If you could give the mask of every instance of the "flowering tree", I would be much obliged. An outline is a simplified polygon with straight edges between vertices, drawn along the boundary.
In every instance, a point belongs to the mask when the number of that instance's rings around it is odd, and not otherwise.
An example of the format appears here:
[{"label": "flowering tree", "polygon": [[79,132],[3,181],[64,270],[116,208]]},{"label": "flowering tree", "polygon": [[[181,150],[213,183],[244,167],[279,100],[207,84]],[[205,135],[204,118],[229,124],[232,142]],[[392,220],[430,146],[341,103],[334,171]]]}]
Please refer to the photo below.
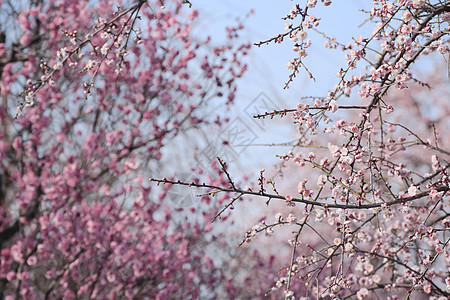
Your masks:
[{"label": "flowering tree", "polygon": [[[227,42],[215,46],[208,37],[203,40],[192,38],[192,23],[197,17],[197,11],[188,7],[189,1],[18,1],[2,0],[0,4],[0,121],[0,297],[7,299],[82,299],[196,298],[232,297],[237,293],[244,295],[243,286],[232,275],[230,262],[244,254],[227,252],[227,241],[204,224],[213,218],[208,205],[196,212],[197,219],[190,218],[168,207],[167,190],[158,196],[146,179],[157,172],[163,150],[181,131],[200,130],[217,116],[204,117],[202,110],[212,101],[223,98],[225,103],[232,104],[236,90],[235,80],[246,70],[242,59],[250,46],[235,41],[240,27],[227,29]],[[213,258],[215,244],[210,241],[219,241],[223,263]],[[220,176],[211,181],[216,185],[224,184],[226,177]]]},{"label": "flowering tree", "polygon": [[[293,184],[285,177],[265,177],[263,170],[255,187],[243,188],[233,182],[231,174],[223,168],[228,180],[226,185],[184,183],[211,190],[211,196],[224,192],[236,194],[224,206],[224,212],[245,195],[258,198],[268,205],[278,201],[284,201],[290,212],[277,214],[275,219],[263,215],[262,221],[247,232],[243,242],[251,242],[262,233],[274,240],[282,227],[289,226],[292,236],[289,240],[291,252],[272,289],[272,295],[283,295],[288,299],[307,297],[333,299],[448,299],[450,295],[450,254],[449,250],[450,206],[450,183],[448,171],[450,154],[449,123],[449,76],[444,68],[437,67],[430,71],[418,72],[422,67],[431,62],[438,66],[448,65],[450,22],[450,2],[425,0],[375,0],[370,11],[365,12],[374,26],[372,35],[355,37],[351,43],[342,43],[320,31],[320,16],[313,15],[319,1],[308,0],[294,6],[285,18],[285,32],[255,44],[261,46],[272,43],[292,43],[295,57],[286,65],[291,72],[285,87],[289,88],[296,76],[303,72],[313,79],[315,75],[307,68],[309,47],[317,41],[312,38],[315,31],[325,38],[325,48],[342,50],[348,63],[337,72],[337,84],[321,97],[309,97],[305,95],[295,108],[267,112],[254,118],[290,117],[297,130],[297,138],[290,151],[281,155],[282,165],[295,180],[296,189],[284,194],[275,185]],[[346,5],[322,0],[323,6]],[[169,180],[152,179],[157,182],[175,183]]]}]

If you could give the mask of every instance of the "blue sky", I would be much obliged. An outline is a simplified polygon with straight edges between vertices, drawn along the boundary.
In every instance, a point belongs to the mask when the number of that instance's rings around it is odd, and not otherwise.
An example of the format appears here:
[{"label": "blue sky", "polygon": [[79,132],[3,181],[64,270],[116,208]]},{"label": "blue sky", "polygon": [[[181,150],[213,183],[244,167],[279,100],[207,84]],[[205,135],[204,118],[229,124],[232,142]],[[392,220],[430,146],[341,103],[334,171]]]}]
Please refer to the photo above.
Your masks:
[{"label": "blue sky", "polygon": [[[341,66],[345,65],[344,54],[337,50],[327,50],[323,48],[324,39],[316,33],[310,33],[309,37],[312,41],[312,45],[305,63],[316,78],[316,82],[311,81],[305,72],[299,75],[288,90],[282,88],[290,73],[286,68],[286,63],[295,55],[292,49],[292,43],[287,40],[282,44],[272,44],[258,48],[253,47],[248,63],[249,67],[246,75],[240,82],[240,89],[236,99],[237,111],[235,125],[247,130],[247,134],[255,137],[250,143],[255,144],[261,144],[287,142],[295,136],[295,128],[287,122],[269,121],[259,124],[244,113],[246,108],[260,98],[265,97],[278,108],[294,108],[302,96],[324,96],[337,82],[335,75]],[[262,0],[250,0],[242,1],[232,0],[222,1],[200,0],[192,0],[193,8],[198,9],[200,13],[199,24],[195,25],[200,34],[209,34],[217,40],[224,37],[223,27],[236,24],[236,18],[243,19],[253,9],[255,13],[245,20],[242,38],[253,43],[264,40],[284,31],[285,20],[280,19],[289,13],[295,2],[287,0],[278,1]],[[367,15],[357,10],[364,9],[370,9],[370,1],[350,0],[345,2],[335,3],[328,7],[324,7],[320,2],[310,13],[322,19],[318,29],[329,34],[341,42],[352,42],[352,36],[371,34],[373,28],[370,23],[358,29]],[[278,161],[274,156],[290,149],[286,147],[270,147],[252,146],[244,148],[240,145],[234,148],[238,154],[232,164],[239,170],[245,169],[253,174],[263,167],[269,167]]]},{"label": "blue sky", "polygon": [[[217,152],[210,155],[212,160],[217,155],[225,159],[237,178],[244,173],[250,176],[252,182],[262,168],[270,169],[279,160],[274,156],[289,151],[290,147],[268,147],[259,145],[292,141],[295,137],[295,128],[287,118],[260,122],[251,118],[248,107],[265,100],[278,108],[294,108],[302,96],[324,96],[337,82],[335,75],[341,66],[345,64],[344,54],[337,50],[327,50],[323,48],[324,38],[313,33],[308,36],[313,41],[308,56],[304,62],[318,80],[314,83],[304,72],[299,75],[288,90],[282,89],[290,73],[286,68],[286,63],[296,55],[292,50],[292,43],[288,40],[282,44],[272,44],[259,48],[253,47],[248,62],[248,71],[240,81],[239,90],[235,101],[236,105],[232,112],[230,126],[217,133],[207,132],[204,144],[183,145],[194,149],[197,154],[196,162],[209,143],[217,143]],[[276,1],[264,0],[229,0],[225,1],[191,0],[193,7],[200,12],[198,23],[194,25],[194,32],[200,36],[211,35],[215,41],[225,38],[224,27],[236,24],[236,18],[243,19],[253,8],[254,14],[244,21],[245,28],[241,38],[252,43],[264,40],[284,31],[285,22],[281,18],[290,12],[295,3],[289,0]],[[372,26],[357,27],[363,22],[366,15],[357,10],[369,7],[370,1],[349,0],[325,7],[320,3],[310,12],[316,16],[322,18],[319,30],[326,32],[341,42],[351,42],[351,36],[366,35],[372,33]],[[236,128],[245,132],[231,143],[235,145],[227,150],[220,145],[220,138]],[[245,147],[246,143],[253,146]]]},{"label": "blue sky", "polygon": [[[313,44],[305,62],[318,80],[315,84],[304,74],[297,78],[289,91],[283,91],[283,87],[289,73],[285,65],[294,55],[291,42],[287,41],[283,44],[273,44],[259,48],[254,47],[249,66],[249,71],[244,81],[242,93],[247,97],[259,90],[264,90],[268,94],[273,93],[273,97],[281,97],[286,100],[287,104],[296,103],[299,97],[311,94],[317,94],[328,89],[334,85],[336,81],[335,74],[344,61],[342,52],[336,51],[323,50],[324,39],[315,34],[309,34]],[[284,21],[280,19],[289,12],[296,2],[285,0],[280,1],[266,0],[249,0],[243,1],[229,0],[225,1],[196,0],[192,1],[194,7],[200,10],[200,20],[206,25],[201,28],[217,35],[223,27],[233,23],[236,17],[243,18],[252,8],[256,12],[246,20],[244,37],[253,43],[266,39],[284,31]],[[357,10],[363,8],[368,9],[370,5],[369,1],[355,0],[349,0],[341,3],[337,2],[326,8],[320,3],[309,12],[322,19],[318,30],[325,32],[341,41],[350,42],[352,37],[364,33],[371,32],[370,25],[360,28],[356,28],[364,22],[365,14]]]}]

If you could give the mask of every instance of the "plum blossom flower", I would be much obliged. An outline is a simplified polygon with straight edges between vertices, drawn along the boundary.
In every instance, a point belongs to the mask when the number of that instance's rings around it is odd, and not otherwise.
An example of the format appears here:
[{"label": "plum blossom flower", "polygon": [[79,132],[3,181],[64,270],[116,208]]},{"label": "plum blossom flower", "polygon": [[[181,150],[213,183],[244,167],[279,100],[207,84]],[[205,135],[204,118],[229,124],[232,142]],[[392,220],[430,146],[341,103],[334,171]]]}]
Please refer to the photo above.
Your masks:
[{"label": "plum blossom flower", "polygon": [[376,274],[372,276],[372,278],[373,282],[377,284],[381,281],[381,277],[378,275]]},{"label": "plum blossom flower", "polygon": [[416,186],[412,185],[408,188],[408,195],[412,197],[413,197],[417,194],[418,190]]},{"label": "plum blossom flower", "polygon": [[348,252],[352,250],[353,249],[353,245],[350,243],[346,243],[344,246],[345,251]]},{"label": "plum blossom flower", "polygon": [[303,40],[301,41],[305,40],[308,36],[307,32],[303,31],[300,31],[297,33],[297,37],[301,40]]},{"label": "plum blossom flower", "polygon": [[437,201],[441,199],[442,197],[442,193],[439,192],[435,190],[431,190],[429,194],[429,196],[433,201]]},{"label": "plum blossom flower", "polygon": [[27,260],[27,264],[31,266],[35,265],[37,263],[37,259],[36,256],[32,255],[34,256],[30,256]]},{"label": "plum blossom flower", "polygon": [[329,144],[328,147],[328,148],[333,156],[337,157],[338,155],[339,157],[340,150],[338,146],[336,145]]},{"label": "plum blossom flower", "polygon": [[401,19],[405,22],[408,22],[412,20],[413,18],[412,14],[408,11],[403,11]]},{"label": "plum blossom flower", "polygon": [[317,184],[317,185],[322,187],[323,186],[325,185],[327,180],[327,176],[325,175],[321,175],[318,177]]},{"label": "plum blossom flower", "polygon": [[440,44],[437,48],[437,51],[438,53],[443,55],[447,53],[448,51],[449,53],[449,48],[448,46],[444,44]]},{"label": "plum blossom flower", "polygon": [[317,2],[317,0],[308,0],[307,5],[308,8],[314,8],[316,6]]},{"label": "plum blossom flower", "polygon": [[102,55],[107,55],[108,53],[108,48],[109,50],[108,43],[106,43],[102,46],[101,51]]},{"label": "plum blossom flower", "polygon": [[332,113],[333,113],[337,111],[339,106],[337,102],[338,101],[335,101],[334,99],[330,101],[329,104],[329,108]]},{"label": "plum blossom flower", "polygon": [[291,61],[290,61],[286,64],[286,68],[289,70],[293,70],[295,66],[293,62]]},{"label": "plum blossom flower", "polygon": [[85,67],[86,70],[89,70],[93,68],[97,65],[97,61],[93,60],[88,60],[88,61]]},{"label": "plum blossom flower", "polygon": [[424,283],[423,290],[426,294],[430,294],[431,292],[431,285],[430,283],[426,283],[425,285]]},{"label": "plum blossom flower", "polygon": [[284,292],[285,296],[285,299],[294,299],[294,292],[292,291],[286,291]]},{"label": "plum blossom flower", "polygon": [[427,1],[423,0],[413,0],[413,6],[414,8],[418,8],[422,7],[425,3]]},{"label": "plum blossom flower", "polygon": [[367,263],[364,265],[365,273],[367,272],[367,274],[372,272],[374,268],[374,267],[371,263]]},{"label": "plum blossom flower", "polygon": [[357,298],[360,300],[366,298],[368,296],[369,292],[367,288],[361,288],[357,293]]},{"label": "plum blossom flower", "polygon": [[287,222],[291,224],[295,223],[296,219],[296,218],[293,214],[289,214],[286,220]]},{"label": "plum blossom flower", "polygon": [[11,253],[14,260],[18,262],[23,262],[24,256],[23,250],[22,247],[22,243],[20,242],[11,247]]},{"label": "plum blossom flower", "polygon": [[299,57],[302,58],[306,57],[307,56],[307,52],[303,49],[299,49],[298,52]]}]

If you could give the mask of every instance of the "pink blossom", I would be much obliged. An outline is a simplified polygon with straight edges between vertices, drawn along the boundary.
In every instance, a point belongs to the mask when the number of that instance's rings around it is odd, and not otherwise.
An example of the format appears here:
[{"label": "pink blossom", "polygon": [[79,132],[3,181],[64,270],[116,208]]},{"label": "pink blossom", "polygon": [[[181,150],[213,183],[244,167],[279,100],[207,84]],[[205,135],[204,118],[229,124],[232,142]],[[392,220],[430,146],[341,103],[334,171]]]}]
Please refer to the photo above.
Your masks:
[{"label": "pink blossom", "polygon": [[317,185],[320,186],[324,186],[326,184],[327,180],[327,176],[325,175],[320,175],[317,180]]},{"label": "pink blossom", "polygon": [[27,264],[31,266],[36,264],[37,262],[37,260],[36,256],[30,256],[29,258],[28,256],[27,263]]},{"label": "pink blossom", "polygon": [[361,288],[357,293],[357,298],[360,300],[366,298],[369,294],[369,292],[367,288]]},{"label": "pink blossom", "polygon": [[19,243],[12,246],[11,249],[11,254],[14,260],[20,263],[23,262],[24,256],[23,250],[22,248],[22,244],[20,241]]},{"label": "pink blossom", "polygon": [[296,219],[296,218],[293,214],[289,214],[287,218],[286,219],[287,222],[291,224],[294,223],[295,223]]},{"label": "pink blossom", "polygon": [[339,106],[338,105],[337,101],[333,100],[331,100],[329,104],[329,109],[330,109],[332,113],[336,112]]},{"label": "pink blossom", "polygon": [[412,197],[416,195],[418,191],[417,187],[413,185],[409,187],[408,190],[408,195]]}]

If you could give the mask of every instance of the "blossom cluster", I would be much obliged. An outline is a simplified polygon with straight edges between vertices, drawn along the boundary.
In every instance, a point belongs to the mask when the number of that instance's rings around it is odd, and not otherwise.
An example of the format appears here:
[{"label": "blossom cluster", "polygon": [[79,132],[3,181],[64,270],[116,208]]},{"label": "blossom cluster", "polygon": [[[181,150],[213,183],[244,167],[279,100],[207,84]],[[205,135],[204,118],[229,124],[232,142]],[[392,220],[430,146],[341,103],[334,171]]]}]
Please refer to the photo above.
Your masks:
[{"label": "blossom cluster", "polygon": [[[163,10],[160,1],[25,1],[19,5],[13,1],[0,1],[0,18],[10,25],[5,39],[0,34],[0,96],[0,282],[0,297],[7,299],[86,299],[90,298],[133,299],[149,297],[157,299],[180,298],[211,298],[239,293],[242,284],[232,276],[232,265],[216,260],[213,240],[222,240],[222,234],[212,233],[208,223],[214,215],[214,206],[206,206],[196,210],[181,212],[168,205],[168,196],[149,185],[148,176],[159,171],[159,165],[166,156],[173,140],[179,133],[194,129],[200,130],[217,116],[208,116],[201,110],[212,101],[223,98],[223,103],[232,103],[237,89],[235,80],[247,70],[244,60],[250,45],[238,41],[237,36],[243,26],[230,27],[228,40],[216,45],[213,38],[192,38],[192,29],[199,13],[177,1],[165,1]],[[232,252],[223,252],[225,243],[221,245],[222,258]],[[212,181],[220,185],[224,180]]]}]

